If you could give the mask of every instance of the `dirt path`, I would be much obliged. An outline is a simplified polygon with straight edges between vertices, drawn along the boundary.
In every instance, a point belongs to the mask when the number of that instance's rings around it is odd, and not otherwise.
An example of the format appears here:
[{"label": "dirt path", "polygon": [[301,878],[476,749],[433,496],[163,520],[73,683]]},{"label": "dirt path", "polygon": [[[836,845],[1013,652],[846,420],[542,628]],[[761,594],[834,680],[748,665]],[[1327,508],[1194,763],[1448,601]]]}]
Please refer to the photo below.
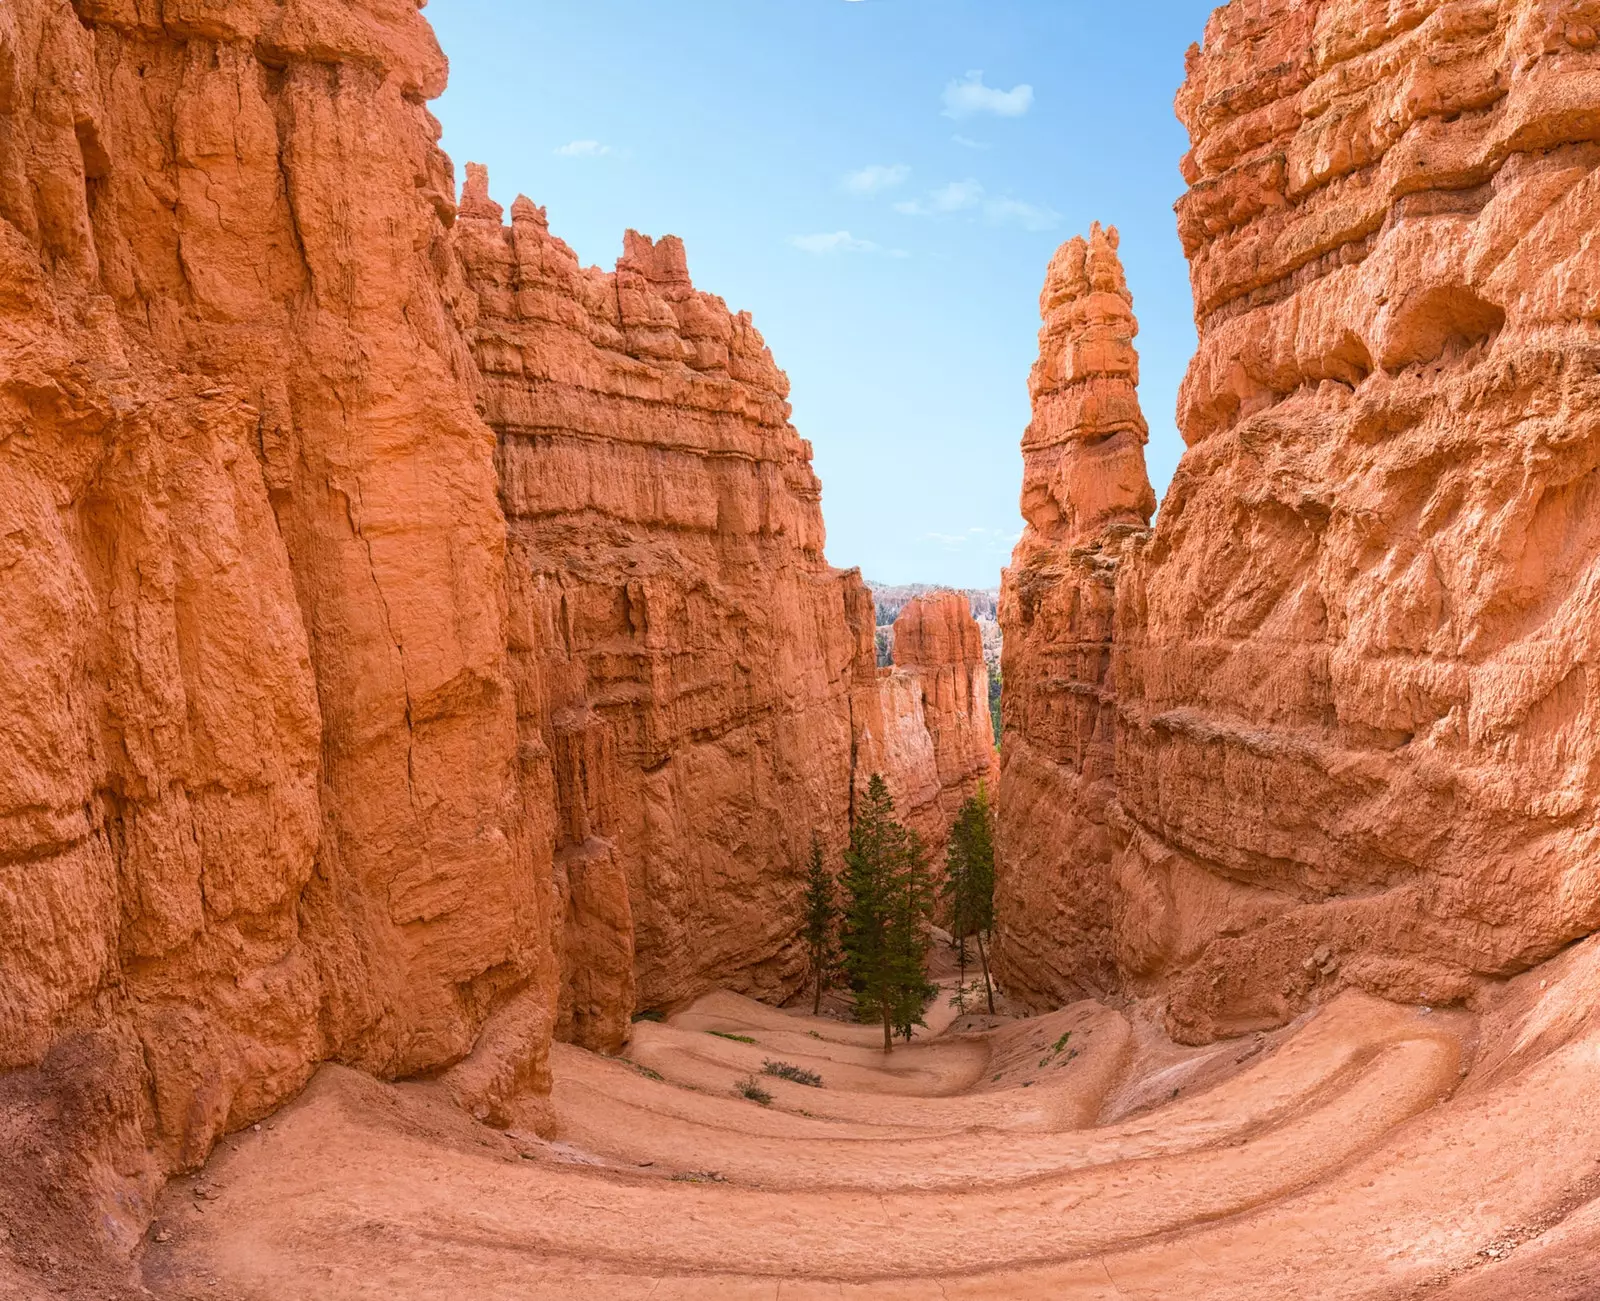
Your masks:
[{"label": "dirt path", "polygon": [[[1119,1012],[1089,1003],[980,1034],[951,1034],[944,1013],[914,1042],[884,1057],[871,1028],[797,1016],[717,993],[663,1025],[642,1024],[625,1062],[559,1047],[554,1058],[560,1142],[474,1125],[429,1085],[386,1085],[331,1067],[268,1127],[230,1139],[199,1178],[171,1188],[143,1272],[155,1295],[262,1301],[359,1298],[965,1298],[1493,1298],[1497,1301],[1600,1294],[1556,1289],[1581,1273],[1599,1241],[1600,1151],[1600,948],[1587,945],[1517,983],[1486,1017],[1394,1006],[1350,992],[1279,1035],[1197,1050],[1177,1050]],[[820,1073],[821,1089],[759,1075],[768,1059]],[[769,1108],[736,1095],[734,1082],[755,1072],[774,1097]],[[1130,1099],[1160,1103],[1126,1115]]]}]

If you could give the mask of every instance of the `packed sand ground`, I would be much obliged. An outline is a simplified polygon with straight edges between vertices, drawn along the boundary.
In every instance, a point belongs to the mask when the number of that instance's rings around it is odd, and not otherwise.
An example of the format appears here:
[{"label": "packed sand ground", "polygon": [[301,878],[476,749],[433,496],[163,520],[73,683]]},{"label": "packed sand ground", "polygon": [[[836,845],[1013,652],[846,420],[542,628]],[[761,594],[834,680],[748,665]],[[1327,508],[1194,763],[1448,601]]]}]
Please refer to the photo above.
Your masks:
[{"label": "packed sand ground", "polygon": [[[199,1177],[172,1185],[142,1258],[144,1284],[158,1297],[267,1301],[438,1298],[941,1298],[1202,1299],[1438,1298],[1442,1301],[1577,1301],[1600,1294],[1600,944],[1590,940],[1513,983],[1483,1013],[1396,1005],[1348,992],[1284,1031],[1190,1050],[1164,1041],[1148,1011],[1081,1003],[1047,1016],[958,1032],[942,997],[916,1041],[884,1056],[875,1029],[791,1013],[718,992],[662,1024],[640,1023],[625,1060],[558,1048],[552,1123],[500,1132],[466,1118],[430,1083],[386,1085],[332,1066],[270,1123],[226,1142]],[[759,1075],[769,1058],[819,1072],[821,1089]],[[736,1082],[754,1072],[773,1097],[769,1107],[737,1095]]]}]

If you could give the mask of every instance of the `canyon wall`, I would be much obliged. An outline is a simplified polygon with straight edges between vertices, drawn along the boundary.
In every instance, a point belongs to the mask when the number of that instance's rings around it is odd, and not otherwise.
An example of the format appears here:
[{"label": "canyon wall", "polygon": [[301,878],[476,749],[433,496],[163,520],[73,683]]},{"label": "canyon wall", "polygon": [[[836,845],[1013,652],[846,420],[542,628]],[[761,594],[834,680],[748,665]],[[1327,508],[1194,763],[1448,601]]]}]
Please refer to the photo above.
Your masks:
[{"label": "canyon wall", "polygon": [[719,982],[758,997],[781,998],[799,982],[797,874],[816,832],[835,850],[845,841],[857,735],[874,728],[872,604],[858,573],[829,569],[811,448],[789,424],[788,385],[749,316],[692,287],[682,242],[630,234],[614,273],[582,267],[530,200],[518,198],[507,226],[481,169],[469,167],[456,241],[466,286],[464,329],[483,377],[481,407],[498,440],[499,494],[509,527],[510,645],[522,747],[553,762],[557,819],[555,878],[565,919],[560,1034],[592,1047],[619,1047],[634,1007],[667,1007]]},{"label": "canyon wall", "polygon": [[473,369],[442,287],[454,187],[424,100],[444,87],[445,61],[411,3],[167,5],[162,20],[129,0],[52,4],[24,0],[0,16],[0,632],[0,1057],[9,1109],[32,1121],[7,1125],[7,1168],[54,1170],[45,1186],[10,1180],[0,1198],[58,1197],[88,1185],[107,1197],[96,1228],[115,1240],[137,1232],[153,1180],[200,1160],[218,1136],[276,1106],[330,1056],[391,1077],[451,1066],[480,1045],[472,1105],[539,1078],[551,1014],[550,811],[523,782],[505,639],[505,549],[491,434],[472,409]]},{"label": "canyon wall", "polygon": [[22,0],[0,11],[0,961],[0,1165],[20,1173],[1,1188],[2,1258],[66,1224],[62,1253],[135,1242],[160,1181],[294,1094],[323,1060],[391,1077],[435,1075],[480,1117],[503,1122],[511,1098],[547,1089],[551,1035],[615,1048],[635,1007],[674,1002],[718,982],[776,998],[801,979],[790,932],[811,833],[843,846],[861,737],[884,734],[869,596],[857,575],[828,569],[811,451],[789,425],[785,382],[750,321],[690,287],[680,244],[632,237],[615,274],[581,269],[525,199],[507,229],[477,174],[460,203],[426,100],[443,90],[446,63],[411,0],[138,3]]},{"label": "canyon wall", "polygon": [[[1021,840],[1022,802],[1005,807],[1008,890],[1043,860],[1071,899],[1106,896],[1104,946],[1075,941],[1053,951],[1057,972],[1164,995],[1172,1032],[1193,1041],[1279,1023],[1346,984],[1417,1002],[1471,1001],[1486,984],[1528,967],[1600,925],[1594,651],[1600,476],[1600,5],[1527,0],[1392,4],[1269,0],[1218,9],[1177,101],[1192,140],[1178,225],[1190,259],[1200,343],[1180,396],[1179,423],[1188,448],[1151,535],[1124,555],[1112,586],[1109,665],[1095,684],[1112,717],[1110,792],[1082,855],[1052,858]],[[1014,710],[1024,744],[1032,705]],[[1104,619],[1085,640],[1103,648]],[[1063,646],[1090,627],[1067,626]]]},{"label": "canyon wall", "polygon": [[941,873],[950,827],[961,805],[984,783],[993,799],[998,783],[998,763],[988,702],[989,680],[980,631],[965,594],[940,591],[913,598],[903,607],[893,626],[893,667],[878,670],[881,730],[864,729],[857,766],[860,773],[882,772],[896,804],[897,816],[922,838],[933,872]]}]

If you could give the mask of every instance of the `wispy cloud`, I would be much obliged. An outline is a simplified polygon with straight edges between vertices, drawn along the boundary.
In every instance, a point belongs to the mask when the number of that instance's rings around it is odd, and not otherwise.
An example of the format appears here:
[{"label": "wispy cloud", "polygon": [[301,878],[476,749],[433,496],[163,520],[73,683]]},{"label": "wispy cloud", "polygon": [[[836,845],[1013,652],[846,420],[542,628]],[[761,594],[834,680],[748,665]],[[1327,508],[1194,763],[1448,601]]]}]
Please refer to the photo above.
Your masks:
[{"label": "wispy cloud", "polygon": [[905,215],[922,217],[962,212],[980,212],[985,220],[996,225],[1017,225],[1031,231],[1051,230],[1061,221],[1060,214],[1047,206],[1037,205],[1008,196],[989,196],[980,182],[968,179],[949,183],[930,192],[923,198],[898,202],[893,205],[896,211]]},{"label": "wispy cloud", "polygon": [[1030,231],[1043,231],[1052,229],[1059,224],[1061,217],[1057,210],[1008,197],[998,197],[987,200],[984,206],[986,219],[999,224],[1015,223]]},{"label": "wispy cloud", "polygon": [[894,204],[895,210],[907,215],[919,216],[968,210],[976,207],[983,201],[984,189],[981,183],[973,179],[948,183],[932,191],[923,199],[905,201]]},{"label": "wispy cloud", "polygon": [[1005,530],[974,526],[961,533],[928,532],[924,536],[925,540],[937,543],[946,551],[970,550],[975,549],[985,552],[1008,552],[1021,536],[1020,530]]},{"label": "wispy cloud", "polygon": [[842,181],[843,188],[853,194],[870,195],[899,186],[911,175],[911,168],[903,164],[888,165],[872,164],[847,173]]},{"label": "wispy cloud", "polygon": [[956,134],[951,137],[952,142],[964,148],[977,151],[985,151],[992,148],[991,144],[974,139],[962,134]]},{"label": "wispy cloud", "polygon": [[1034,94],[1032,85],[1021,83],[1008,92],[985,85],[982,71],[969,71],[964,78],[948,83],[943,93],[944,115],[958,120],[985,113],[1003,117],[1019,117],[1025,114],[1032,105]]},{"label": "wispy cloud", "polygon": [[871,241],[854,237],[849,231],[843,230],[829,233],[822,233],[793,237],[789,242],[795,247],[814,256],[825,256],[843,253],[872,253],[880,251],[880,246]]},{"label": "wispy cloud", "polygon": [[594,158],[617,155],[618,151],[611,146],[592,139],[572,141],[554,150],[555,155],[563,157],[580,158]]}]

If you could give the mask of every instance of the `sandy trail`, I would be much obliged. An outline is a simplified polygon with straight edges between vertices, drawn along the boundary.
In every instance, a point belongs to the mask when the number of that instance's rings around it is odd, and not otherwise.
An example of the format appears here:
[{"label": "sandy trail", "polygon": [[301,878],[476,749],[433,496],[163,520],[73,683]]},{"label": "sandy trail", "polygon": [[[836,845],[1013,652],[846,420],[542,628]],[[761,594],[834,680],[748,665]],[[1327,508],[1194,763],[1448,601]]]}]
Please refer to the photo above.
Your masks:
[{"label": "sandy trail", "polygon": [[[231,1139],[204,1171],[205,1199],[175,1184],[160,1221],[171,1240],[146,1249],[145,1281],[158,1296],[249,1298],[385,1298],[460,1297],[808,1297],[1445,1298],[1449,1301],[1555,1297],[1600,1243],[1600,1215],[1592,1205],[1600,1168],[1600,948],[1584,944],[1564,957],[1554,989],[1515,982],[1486,1017],[1399,1007],[1349,992],[1275,1038],[1187,1052],[1161,1044],[1162,1070],[1139,1073],[1148,1034],[1115,1010],[1087,1004],[980,1034],[950,1034],[947,1017],[885,1060],[871,1029],[792,1015],[719,993],[663,1025],[642,1024],[627,1063],[560,1048],[554,1058],[560,1143],[473,1125],[428,1085],[386,1085],[330,1068],[267,1129]],[[772,1058],[821,1073],[822,1089],[761,1077],[775,1098],[770,1109],[735,1095],[733,1085]],[[1154,1086],[1164,1105],[1097,1125],[1123,1098]]]}]

